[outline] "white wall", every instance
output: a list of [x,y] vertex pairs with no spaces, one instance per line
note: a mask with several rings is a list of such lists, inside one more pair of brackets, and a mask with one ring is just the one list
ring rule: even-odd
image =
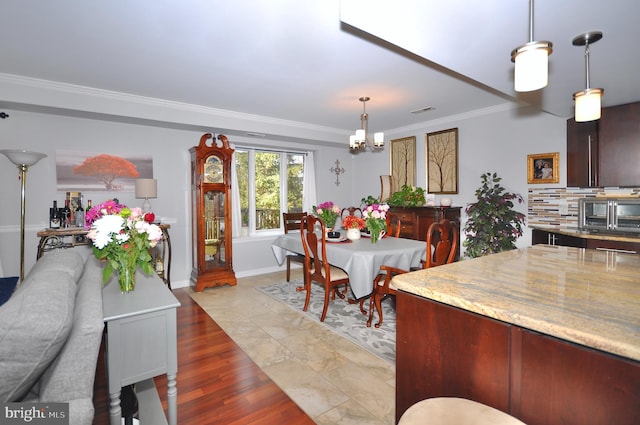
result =
[[[421,128],[387,133],[388,140],[416,135],[417,151],[417,185],[426,188],[425,142],[427,133],[458,127],[459,148],[459,193],[455,195],[442,195],[452,198],[454,206],[463,206],[461,219],[463,227],[466,220],[464,208],[468,204],[476,201],[475,192],[480,185],[480,176],[485,172],[497,172],[502,179],[501,183],[508,191],[521,194],[526,201],[516,208],[526,214],[528,209],[526,204],[528,188],[533,185],[527,185],[527,155],[532,154],[552,152],[560,152],[560,182],[556,186],[564,186],[566,181],[566,119],[553,116],[549,114],[518,109],[508,109],[478,115],[453,117],[433,123],[427,123]],[[353,192],[358,199],[369,194],[379,194],[379,184],[373,186],[372,182],[378,182],[378,174],[389,174],[389,156],[385,149],[385,155],[368,154],[372,157],[357,163],[359,181],[368,183],[360,185],[361,189]],[[530,230],[516,243],[520,247],[530,245]],[[442,196],[436,195],[436,202]]]
[[[63,206],[66,193],[56,191],[56,171],[55,166],[56,150],[71,150],[92,153],[107,153],[116,155],[149,154],[153,159],[154,176],[158,181],[158,198],[151,200],[153,209],[160,220],[171,225],[172,257],[171,279],[174,287],[187,286],[191,269],[191,253],[189,173],[190,167],[189,148],[198,144],[203,131],[174,129],[85,118],[2,109],[11,116],[0,123],[0,149],[25,149],[44,153],[48,156],[28,170],[25,227],[25,272],[29,271],[35,260],[38,239],[36,233],[48,226],[48,211],[54,199]],[[347,150],[268,140],[230,137],[230,142],[246,145],[263,145],[297,149],[319,149],[315,154],[315,166],[317,174],[317,192],[319,201],[332,200],[340,205],[348,205],[352,199],[351,186],[353,171],[352,159]],[[0,178],[3,183],[1,194],[5,206],[0,217],[0,254],[5,274],[19,275],[19,260],[20,186],[17,168],[2,155],[0,159]],[[234,267],[238,277],[278,269],[271,249],[273,236],[234,242]],[[135,198],[133,193],[104,192],[94,193],[83,192],[85,203],[90,198],[95,204],[115,196],[126,205],[141,205],[142,201]],[[345,172],[339,175],[340,185],[335,185],[336,175],[330,171],[337,158]]]
[[[30,169],[27,176],[27,203],[25,249],[25,271],[29,270],[35,261],[37,242],[36,233],[47,226],[48,210],[54,198],[63,203],[65,192],[56,192],[55,150],[72,150],[120,155],[149,153],[153,158],[154,176],[158,181],[158,198],[152,200],[153,209],[163,221],[169,223],[173,247],[172,280],[175,287],[187,285],[191,267],[190,251],[189,180],[189,147],[196,146],[203,131],[196,129],[176,129],[68,116],[3,109],[11,116],[0,124],[0,148],[16,148],[43,152],[49,156]],[[475,201],[474,193],[480,182],[480,175],[486,171],[495,171],[500,175],[507,190],[526,195],[527,153],[561,152],[561,187],[565,181],[565,119],[542,113],[528,115],[518,110],[507,110],[466,117],[453,117],[447,121],[425,123],[424,128],[387,132],[387,140],[415,135],[417,139],[417,185],[426,187],[425,168],[425,133],[459,127],[459,194],[451,196],[458,207]],[[317,177],[317,202],[331,200],[341,206],[358,205],[363,196],[380,194],[379,175],[389,173],[389,142],[382,153],[367,152],[351,155],[346,147],[309,146],[308,142],[298,143],[236,138],[230,137],[231,143],[262,145],[315,150],[315,166]],[[5,274],[19,274],[19,206],[20,186],[17,178],[18,170],[6,159],[0,159],[1,194],[5,207],[0,215],[0,254]],[[270,248],[271,237],[234,241],[234,267],[239,277],[278,269]],[[124,203],[132,205],[141,204],[131,193],[103,193],[83,193],[95,203],[116,196]],[[336,159],[344,170],[338,177],[340,184],[336,185],[336,174],[330,170],[336,167]],[[523,247],[531,242],[528,232],[517,244]],[[517,209],[526,213],[526,204]]]

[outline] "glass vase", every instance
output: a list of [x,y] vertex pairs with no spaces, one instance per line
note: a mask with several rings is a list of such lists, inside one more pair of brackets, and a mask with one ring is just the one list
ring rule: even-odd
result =
[[120,288],[121,293],[125,294],[133,291],[135,287],[136,266],[135,262],[122,261],[118,270],[118,277]]

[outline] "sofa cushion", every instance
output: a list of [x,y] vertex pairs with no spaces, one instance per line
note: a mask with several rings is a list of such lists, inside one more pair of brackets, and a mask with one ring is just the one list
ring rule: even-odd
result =
[[4,304],[10,298],[14,291],[16,285],[19,278],[17,275],[12,277],[4,277],[0,278],[0,306]]
[[76,291],[76,282],[68,271],[54,270],[45,272],[38,270],[40,259],[25,280],[14,293],[8,302],[0,307],[0,383],[0,402],[19,401],[54,359],[61,349],[66,340],[71,329]]
[[100,262],[94,258],[89,258],[77,286],[73,326],[68,338],[60,353],[39,380],[38,399],[42,401],[53,402],[66,402],[75,401],[76,405],[70,405],[70,423],[75,424],[91,423],[94,412],[92,400],[95,372],[104,327],[102,301],[102,268]]
[[84,258],[74,249],[56,249],[45,253],[36,263],[38,267],[34,266],[25,278],[25,282],[29,280],[30,274],[44,271],[44,272],[48,273],[52,271],[60,271],[68,273],[72,278],[74,282],[77,282],[83,272]]

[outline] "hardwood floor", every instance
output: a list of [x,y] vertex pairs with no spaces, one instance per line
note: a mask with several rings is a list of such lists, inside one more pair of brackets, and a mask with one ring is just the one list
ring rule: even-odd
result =
[[[177,311],[178,341],[178,424],[214,424],[219,425],[236,424],[293,425],[314,423],[225,333],[190,297],[186,289],[177,289],[172,291],[181,304]],[[104,362],[101,353],[97,369],[94,396],[95,416],[93,425],[109,425],[108,396],[106,387]],[[166,376],[156,377],[156,384],[166,413]]]

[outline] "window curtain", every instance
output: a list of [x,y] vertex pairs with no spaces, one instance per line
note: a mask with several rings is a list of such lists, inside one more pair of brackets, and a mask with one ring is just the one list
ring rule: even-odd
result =
[[312,213],[312,208],[316,203],[316,181],[315,176],[314,155],[312,151],[309,151],[306,155],[304,166],[303,179],[304,177],[303,188],[303,200],[302,209],[308,213]]
[[[231,169],[231,183],[232,185],[231,190],[232,206],[231,204],[232,214],[232,238],[240,237],[241,233],[242,219],[238,180],[237,176],[236,167],[236,161],[235,152],[232,154]],[[235,146],[230,146],[235,150]]]

